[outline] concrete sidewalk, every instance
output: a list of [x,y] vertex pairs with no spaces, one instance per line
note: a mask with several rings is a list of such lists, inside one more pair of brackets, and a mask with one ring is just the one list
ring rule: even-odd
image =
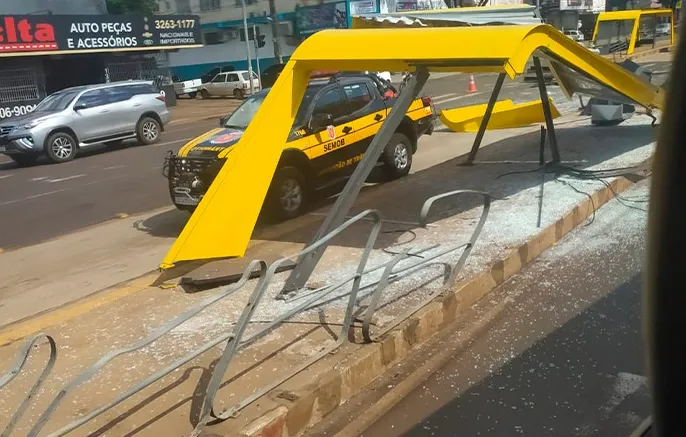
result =
[[[440,142],[435,153],[445,153],[440,161],[417,154],[413,175],[397,182],[371,187],[356,203],[354,213],[369,208],[379,209],[387,221],[375,246],[370,265],[389,260],[394,252],[410,246],[415,249],[466,243],[481,212],[479,199],[468,197],[438,203],[427,228],[414,227],[422,201],[433,195],[457,189],[487,190],[494,198],[486,225],[459,279],[461,284],[487,274],[488,282],[499,283],[514,271],[502,258],[531,241],[544,230],[559,239],[570,227],[556,229],[561,217],[572,217],[576,225],[612,195],[601,181],[564,178],[560,181],[545,178],[539,225],[537,221],[543,173],[537,172],[539,128],[488,132],[475,167],[459,167],[460,158],[442,162],[446,157],[462,155],[469,149],[473,136],[439,132],[427,140]],[[365,346],[354,336],[333,356],[323,360],[241,411],[241,416],[208,428],[208,435],[296,435],[352,394],[440,324],[440,319],[427,319],[392,340]],[[222,292],[222,288],[189,295],[178,289],[149,288],[104,305],[76,318],[46,329],[58,341],[60,358],[17,431],[20,436],[64,385],[110,349],[131,344],[206,297]],[[232,328],[256,281],[252,281],[242,290],[212,306],[145,348],[114,361],[81,388],[68,396],[44,431],[53,431],[121,393],[139,380]],[[316,310],[303,313],[237,354],[219,392],[217,409],[235,404],[258,389],[281,379],[336,342],[345,301],[339,299]],[[135,436],[188,435],[197,416],[200,401],[219,351],[215,348],[76,431],[73,435]],[[651,156],[653,136],[647,117],[638,116],[617,127],[599,128],[589,126],[587,120],[569,116],[556,122],[561,154],[567,165],[588,169],[627,167]],[[453,265],[460,253],[454,252],[392,284],[385,292],[373,320],[373,332],[379,332],[442,286],[446,263]],[[355,225],[336,239],[317,269],[312,284],[330,284],[354,269],[369,230],[369,223]],[[305,245],[323,217],[311,215],[278,226],[256,231],[254,244],[264,244],[289,253]],[[9,418],[45,361],[47,348],[43,345],[33,353],[25,371],[5,389],[10,393],[0,408],[2,418]],[[258,308],[247,333],[252,334],[298,302],[273,300],[286,276],[281,273]],[[17,342],[0,349],[1,368],[7,368],[21,343]],[[160,238],[164,231],[155,230],[153,215],[142,222],[151,238]],[[521,264],[535,256],[535,243],[527,254],[519,250]],[[139,230],[120,237],[123,248]],[[590,202],[587,197],[597,189],[605,192]],[[471,299],[462,295],[463,303],[452,302],[460,309]],[[262,434],[269,426],[279,430],[277,434]],[[368,303],[368,295],[359,302],[360,312]],[[169,234],[174,229],[169,221],[163,221]],[[370,274],[363,283],[379,278]]]

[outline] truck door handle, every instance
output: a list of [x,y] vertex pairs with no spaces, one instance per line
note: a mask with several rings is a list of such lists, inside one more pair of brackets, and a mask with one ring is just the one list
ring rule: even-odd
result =
[[379,121],[384,118],[383,117],[382,115],[377,113],[375,117],[374,116],[374,120],[378,122]]
[[99,112],[102,113],[107,113],[110,111],[107,109],[103,109]]
[[343,133],[346,134],[350,133],[352,130],[353,129],[349,126],[345,126],[342,130]]
[[132,106],[136,107],[140,107],[141,105],[141,103],[136,103]]

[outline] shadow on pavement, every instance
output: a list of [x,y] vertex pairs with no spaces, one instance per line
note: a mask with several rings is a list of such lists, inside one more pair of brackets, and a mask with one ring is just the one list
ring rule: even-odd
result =
[[[459,435],[484,435],[501,436],[524,435],[553,436],[628,436],[639,422],[649,414],[649,394],[641,376],[645,372],[641,345],[640,300],[641,279],[638,273],[577,316],[468,390],[446,404],[406,432],[403,437],[435,435],[457,435],[453,430],[459,430]],[[508,346],[497,344],[488,349],[495,350]],[[445,381],[446,390],[450,390],[450,381]],[[458,376],[445,374],[445,379]],[[480,364],[475,360],[474,368]]]

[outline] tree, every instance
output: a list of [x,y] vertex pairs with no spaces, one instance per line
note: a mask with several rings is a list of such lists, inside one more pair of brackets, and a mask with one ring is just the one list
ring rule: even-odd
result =
[[106,0],[107,9],[109,14],[138,14],[149,15],[158,11],[158,4],[156,0]]

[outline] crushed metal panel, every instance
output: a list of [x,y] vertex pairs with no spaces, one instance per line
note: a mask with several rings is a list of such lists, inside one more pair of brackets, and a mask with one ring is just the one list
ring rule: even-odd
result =
[[598,68],[602,62],[612,66],[612,76],[601,74],[603,70],[591,71],[585,71],[576,65],[571,65],[568,59],[563,58],[545,49],[536,50],[537,55],[548,60],[552,72],[565,95],[570,98],[576,93],[607,100],[630,104],[636,104],[650,109],[655,108],[660,109],[664,102],[664,91],[660,87],[650,83],[644,74],[637,75],[613,62],[589,52],[593,57],[598,59]]
[[551,61],[551,65],[557,77],[559,85],[572,95],[576,93],[584,95],[618,102],[632,104],[637,102],[608,87],[603,85],[597,81],[577,72],[563,64],[556,61]]

